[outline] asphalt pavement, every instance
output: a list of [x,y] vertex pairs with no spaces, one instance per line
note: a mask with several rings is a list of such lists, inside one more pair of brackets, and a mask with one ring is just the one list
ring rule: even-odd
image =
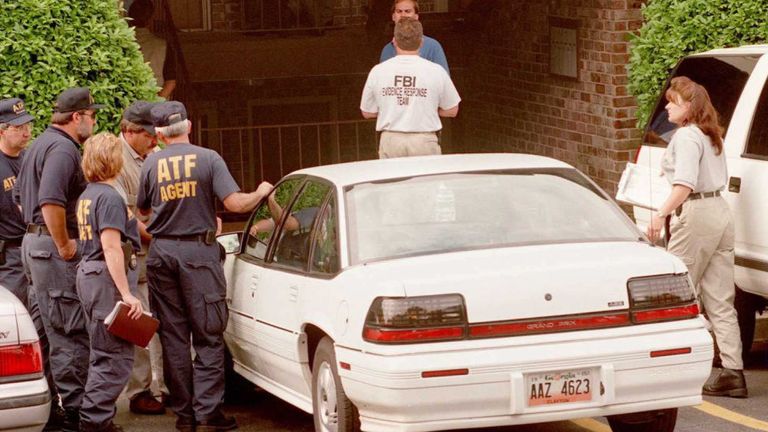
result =
[[[705,397],[704,403],[695,407],[686,407],[679,410],[676,432],[739,432],[768,431],[768,357],[768,345],[761,345],[754,350],[745,372],[750,394],[748,399],[740,399]],[[237,417],[240,432],[310,432],[314,430],[311,416],[256,387],[238,394],[236,401],[227,403],[226,412]],[[604,418],[595,418],[533,425],[483,429],[478,429],[479,432],[611,432]],[[130,413],[128,409],[128,401],[121,397],[118,406],[118,414],[115,422],[122,425],[126,432],[174,431],[175,417],[169,413],[163,416],[141,416]]]

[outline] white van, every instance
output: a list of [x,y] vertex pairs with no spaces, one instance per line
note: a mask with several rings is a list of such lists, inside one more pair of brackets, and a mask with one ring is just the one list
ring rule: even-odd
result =
[[[670,73],[669,79],[678,76],[687,76],[706,88],[726,130],[724,148],[727,158],[729,176],[728,189],[724,195],[735,215],[736,251],[736,267],[735,276],[737,288],[736,302],[745,356],[749,351],[755,335],[756,315],[764,311],[768,302],[768,89],[765,84],[768,79],[768,45],[756,45],[736,48],[718,49],[685,57]],[[667,119],[664,94],[669,84],[668,79],[645,130],[642,146],[637,157],[636,164],[644,169],[637,172],[649,173],[660,168],[660,162],[674,126]],[[637,223],[644,231],[653,210],[635,206],[634,213]],[[650,179],[636,183],[657,184]]]

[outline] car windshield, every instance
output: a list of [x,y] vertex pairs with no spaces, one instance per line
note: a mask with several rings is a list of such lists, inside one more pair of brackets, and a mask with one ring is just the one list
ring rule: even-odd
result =
[[404,256],[480,248],[534,244],[600,241],[636,241],[641,236],[632,223],[611,201],[580,173],[573,169],[540,169],[433,175],[355,185],[346,190],[350,260],[352,264]]

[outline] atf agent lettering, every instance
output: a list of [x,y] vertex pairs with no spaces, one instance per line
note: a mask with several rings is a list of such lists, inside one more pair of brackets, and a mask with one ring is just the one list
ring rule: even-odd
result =
[[161,200],[165,202],[188,197],[196,197],[197,180],[188,180],[193,178],[193,171],[197,166],[196,161],[197,155],[192,154],[182,156],[180,155],[157,159],[157,176]]
[[92,240],[92,227],[88,222],[88,218],[90,214],[90,208],[92,200],[83,199],[79,201],[76,214],[78,223],[79,238],[81,241]]
[[16,182],[16,176],[13,176],[3,179],[3,183],[4,191],[7,192],[12,190]]

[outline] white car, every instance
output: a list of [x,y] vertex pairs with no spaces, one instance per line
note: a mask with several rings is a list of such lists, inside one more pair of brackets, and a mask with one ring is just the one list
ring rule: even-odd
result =
[[308,168],[286,176],[269,199],[256,208],[242,233],[220,237],[230,253],[224,266],[228,285],[229,323],[225,336],[237,372],[260,387],[314,415],[316,431],[426,431],[534,423],[606,415],[614,431],[672,432],[679,407],[701,403],[701,387],[709,376],[713,348],[683,263],[650,243],[604,191],[570,165],[548,158],[521,154],[477,154],[377,160]]
[[37,334],[31,318],[22,303],[7,289],[0,287],[0,431],[41,431],[48,420],[51,400],[48,386],[43,374],[42,356]]

